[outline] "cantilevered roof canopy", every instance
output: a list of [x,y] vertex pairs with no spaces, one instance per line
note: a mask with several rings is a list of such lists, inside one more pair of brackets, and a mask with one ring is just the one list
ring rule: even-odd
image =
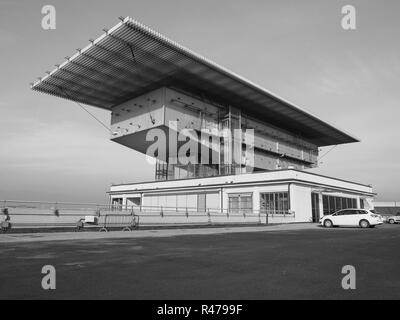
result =
[[337,129],[293,104],[182,46],[128,17],[119,23],[71,57],[51,72],[32,85],[31,89],[109,110],[114,106],[147,92],[163,86],[179,88],[225,105],[230,105],[241,108],[244,113],[287,130],[305,138],[319,146],[332,145],[359,141],[346,133]]

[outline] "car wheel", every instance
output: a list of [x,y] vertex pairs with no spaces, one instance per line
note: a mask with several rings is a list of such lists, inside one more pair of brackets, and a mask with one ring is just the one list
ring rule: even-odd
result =
[[370,227],[370,223],[366,220],[361,220],[359,224],[360,227],[362,228],[366,228]]
[[394,219],[390,219],[389,222],[390,224],[394,224],[395,223]]
[[331,220],[328,219],[324,221],[324,227],[328,228],[333,227],[333,224]]

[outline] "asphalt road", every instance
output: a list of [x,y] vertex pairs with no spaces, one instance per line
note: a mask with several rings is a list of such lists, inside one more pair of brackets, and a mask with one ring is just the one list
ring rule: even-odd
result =
[[[384,225],[374,229],[324,229],[222,234],[130,239],[106,239],[19,243],[0,243],[0,299],[195,299],[400,299],[400,225]],[[41,286],[42,277],[41,270],[44,265],[53,265],[56,269],[56,290],[43,290]],[[356,269],[356,290],[345,290],[340,286],[343,276],[341,272],[343,265],[353,265]]]

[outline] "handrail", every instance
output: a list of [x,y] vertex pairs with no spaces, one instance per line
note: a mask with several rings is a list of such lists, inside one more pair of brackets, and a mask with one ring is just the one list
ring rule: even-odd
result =
[[26,201],[22,200],[0,200],[0,203],[12,202],[13,203],[28,203],[47,204],[51,204],[74,205],[83,205],[98,206],[109,207],[110,205],[111,204],[106,204],[90,203],[68,202],[48,201],[40,201],[30,200]]
[[[85,211],[98,211],[129,212],[133,210],[141,212],[155,210],[153,211],[176,212],[184,212],[188,211],[193,212],[204,212],[208,211],[218,213],[225,213],[227,212],[232,213],[235,211],[257,213],[266,213],[276,215],[282,214],[283,215],[291,215],[290,210],[269,210],[264,209],[260,210],[236,209],[233,211],[228,209],[212,208],[205,209],[204,211],[199,211],[197,207],[193,207],[159,206],[144,206],[140,205],[138,206],[134,205],[114,206],[110,204],[106,205],[90,203],[57,202],[41,201],[4,200],[0,200],[0,207],[4,208],[35,209],[43,210],[48,209],[57,209],[61,211],[70,211],[74,210]],[[46,208],[34,207],[26,206],[29,204],[44,205],[52,205]],[[67,207],[63,207],[64,205],[71,206],[81,206],[86,205],[90,207],[81,208]],[[24,206],[11,206],[6,204],[27,204]]]
[[230,209],[208,208],[203,210],[193,207],[144,206],[126,206],[116,208],[110,205],[104,206],[97,205],[85,207],[71,207],[71,205],[83,206],[83,203],[53,202],[0,200],[0,223],[7,222],[3,226],[22,227],[75,227],[85,225],[82,221],[87,216],[95,216],[100,224],[107,224],[107,219],[117,219],[118,216],[135,216],[146,224],[181,223],[205,223],[209,224],[218,223],[245,223],[250,222],[263,223],[267,224],[280,219],[289,219],[294,222],[295,213],[288,210],[258,210],[242,209],[228,210]]

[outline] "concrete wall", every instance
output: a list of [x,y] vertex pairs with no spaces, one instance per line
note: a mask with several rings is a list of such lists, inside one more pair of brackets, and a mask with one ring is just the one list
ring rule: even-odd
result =
[[151,92],[123,103],[120,105],[114,107],[111,114],[111,128],[112,134],[111,139],[117,138],[164,125],[164,88],[159,89]]
[[311,187],[302,186],[294,184],[290,184],[290,204],[291,210],[295,211],[295,218],[296,222],[312,222],[312,218],[311,195]]
[[[168,142],[169,128],[181,134],[183,129],[192,129],[198,132],[205,131],[211,134],[219,136],[222,132],[222,119],[226,117],[229,111],[227,106],[223,107],[193,97],[175,90],[163,87],[130,100],[112,108],[111,121],[112,140],[143,153],[147,150],[152,143],[146,141],[146,132],[153,128],[161,128],[165,133]],[[255,168],[273,170],[292,166],[298,169],[317,165],[318,147],[303,139],[283,130],[257,120],[248,118],[244,109],[242,113],[238,110],[242,129],[254,129],[254,142]],[[219,138],[214,141],[213,149],[219,153]],[[178,142],[178,148],[184,143]],[[199,136],[199,143],[203,143]],[[243,136],[243,143],[246,142]]]

